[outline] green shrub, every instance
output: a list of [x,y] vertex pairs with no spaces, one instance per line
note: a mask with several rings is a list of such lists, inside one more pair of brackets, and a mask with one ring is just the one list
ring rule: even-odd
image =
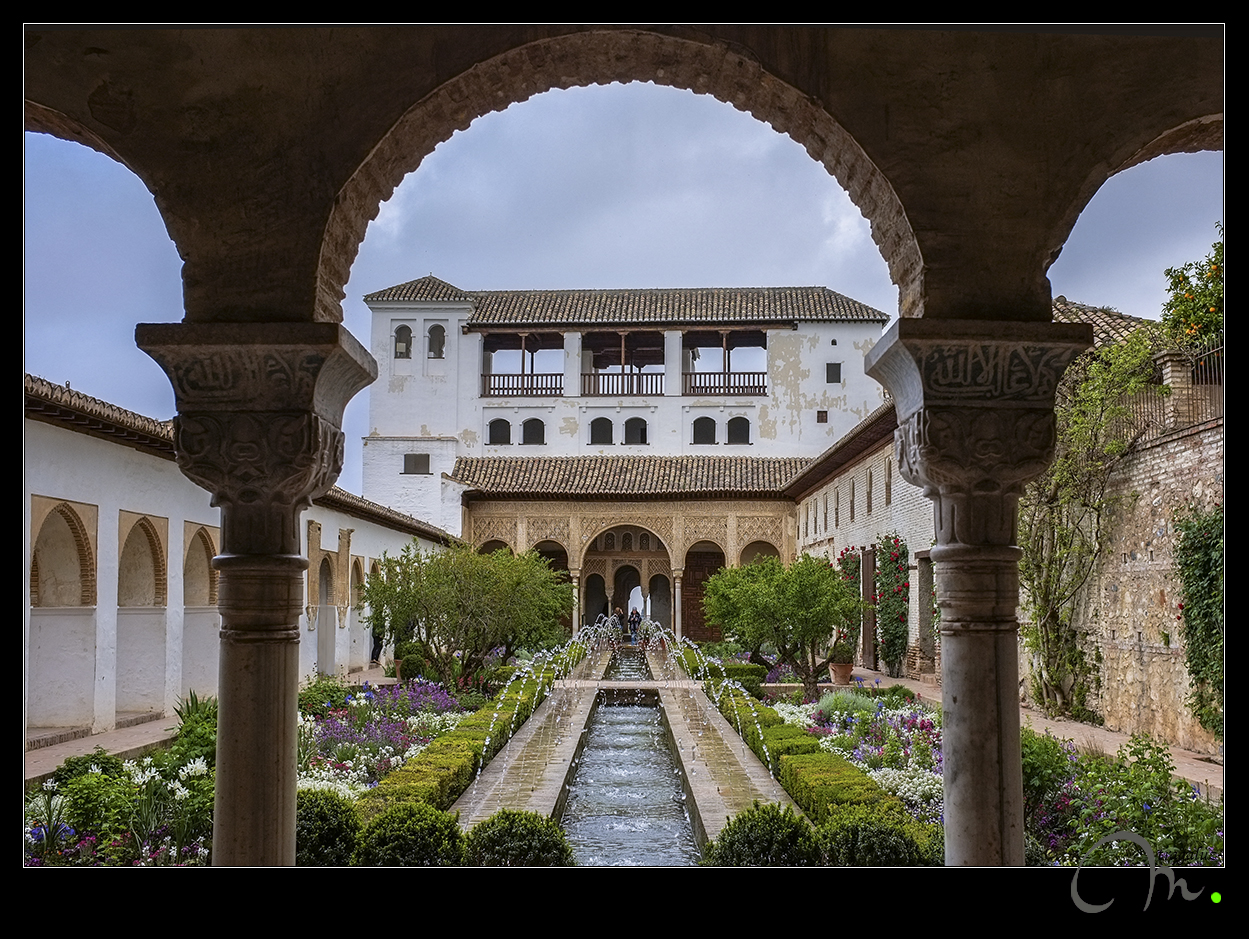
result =
[[778,781],[814,824],[822,824],[834,806],[860,803],[891,802],[901,806],[901,800],[881,788],[863,771],[837,755],[823,751],[815,753],[788,755],[779,760]]
[[805,819],[795,814],[789,806],[782,807],[774,803],[761,806],[756,800],[752,807],[728,822],[718,838],[704,848],[704,864],[710,866],[818,866],[821,862],[821,853],[814,831]]
[[334,676],[318,676],[300,689],[298,697],[298,706],[301,713],[325,719],[329,711],[345,708],[347,704],[347,698],[351,691],[346,683]]
[[375,818],[361,832],[352,864],[360,866],[454,866],[461,864],[463,853],[463,837],[456,817],[440,811],[427,804],[409,802],[396,805]]
[[107,753],[102,746],[97,745],[91,754],[66,758],[54,772],[52,778],[59,789],[74,779],[92,772],[94,766],[104,776],[117,778],[126,775],[122,759]]
[[1050,797],[1057,794],[1074,775],[1075,765],[1074,747],[1070,743],[1066,745],[1048,733],[1038,734],[1025,726],[1021,731],[1021,747],[1025,812],[1029,818],[1035,814],[1039,806]]
[[361,827],[352,802],[334,792],[322,790],[300,790],[297,795],[296,830],[296,866],[345,866],[349,864],[355,851]]
[[464,863],[470,866],[575,866],[573,853],[563,831],[556,822],[537,813],[512,811],[504,809],[474,827],[465,839],[464,852]]
[[936,826],[923,824],[910,817],[897,802],[882,802],[873,804],[839,805],[830,809],[817,832],[825,864],[832,866],[940,866],[943,862],[943,832]]
[[137,794],[136,788],[127,773],[111,777],[101,772],[78,775],[59,788],[65,800],[64,818],[67,824],[77,832],[94,832],[101,840],[110,841],[129,832],[131,818]]

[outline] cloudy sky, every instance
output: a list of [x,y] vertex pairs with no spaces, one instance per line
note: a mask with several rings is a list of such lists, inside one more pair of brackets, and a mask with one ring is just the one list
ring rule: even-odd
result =
[[[865,221],[834,179],[790,138],[712,98],[646,83],[551,91],[482,118],[438,147],[401,185],[370,227],[346,287],[345,325],[368,345],[369,316],[362,295],[430,273],[465,289],[824,285],[896,316],[897,296]],[[173,394],[161,370],[132,344],[135,323],[181,320],[180,260],[146,189],[128,170],[83,146],[27,133],[25,157],[24,370],[152,417],[172,416]],[[1165,157],[1134,168],[1110,180],[1086,208],[1050,275],[1055,295],[1156,319],[1165,295],[1164,268],[1206,256],[1223,216],[1223,155],[1205,153]],[[367,389],[347,408],[347,466],[338,484],[359,493],[361,438],[367,431]]]

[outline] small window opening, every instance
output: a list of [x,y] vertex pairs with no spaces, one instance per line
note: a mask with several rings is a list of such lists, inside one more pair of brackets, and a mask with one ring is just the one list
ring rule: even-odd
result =
[[420,454],[410,453],[404,455],[404,465],[403,474],[408,475],[428,475],[431,473],[430,466],[430,454]]

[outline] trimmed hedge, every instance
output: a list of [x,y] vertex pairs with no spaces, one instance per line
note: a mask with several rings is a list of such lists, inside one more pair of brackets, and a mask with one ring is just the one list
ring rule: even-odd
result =
[[735,730],[739,727],[743,739],[760,760],[768,765],[780,784],[814,824],[821,824],[833,807],[850,804],[902,804],[900,799],[880,788],[867,774],[844,759],[821,749],[817,738],[801,728],[785,724],[775,710],[750,699],[739,688],[707,682],[706,692]]
[[836,806],[831,809],[825,822],[820,825],[817,835],[826,864],[833,866],[942,866],[944,862],[944,834],[938,826],[920,823],[906,813],[900,803],[876,803]]
[[358,814],[366,824],[391,808],[407,803],[422,802],[439,809],[449,808],[469,786],[480,768],[496,755],[541,702],[557,675],[566,674],[586,656],[584,644],[574,643],[536,673],[516,681],[483,708],[461,721],[454,730],[434,740],[418,755],[382,779],[378,786],[362,795],[357,802]]

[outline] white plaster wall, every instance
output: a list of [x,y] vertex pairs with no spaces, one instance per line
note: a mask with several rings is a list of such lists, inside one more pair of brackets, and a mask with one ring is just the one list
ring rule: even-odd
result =
[[192,690],[200,697],[217,695],[218,678],[220,615],[215,607],[186,607],[183,612],[181,682],[180,696],[186,696]]
[[[451,471],[457,456],[695,455],[818,456],[883,402],[881,386],[863,372],[863,357],[880,335],[880,324],[851,322],[811,323],[767,332],[768,395],[755,396],[684,397],[680,393],[680,330],[665,331],[665,395],[644,397],[582,397],[570,383],[585,365],[578,361],[581,333],[565,332],[564,397],[482,398],[482,335],[461,332],[471,310],[465,304],[374,302],[372,348],[382,373],[370,396],[370,435],[365,442],[363,486],[368,498],[457,533],[459,508],[441,494],[440,475]],[[424,336],[431,321],[447,324],[446,359],[425,359]],[[395,360],[392,334],[400,323],[413,328],[413,359]],[[717,421],[716,445],[693,445],[693,420],[706,416]],[[402,475],[404,453],[429,453],[432,476]],[[728,445],[727,424],[733,417],[746,417],[751,424],[749,445]],[[625,421],[637,416],[647,421],[647,445],[624,445]],[[613,421],[613,444],[591,445],[590,422],[603,416]],[[523,422],[535,418],[545,422],[544,445],[521,444]],[[504,419],[511,424],[511,444],[488,445],[490,421]],[[825,365],[831,361],[842,364],[841,382],[829,385]],[[817,423],[819,410],[828,411],[828,423]]]
[[[209,494],[184,478],[174,462],[110,442],[35,421],[26,421],[24,528],[26,559],[23,577],[24,603],[25,718],[27,727],[90,726],[95,733],[114,729],[118,710],[171,714],[178,699],[192,689],[202,695],[217,693],[220,616],[214,607],[182,607],[186,522],[218,529],[220,512],[211,506]],[[95,533],[97,606],[31,609],[29,599],[31,495],[98,506],[98,529]],[[123,510],[168,520],[165,564],[169,607],[118,607],[119,515]],[[353,529],[351,555],[364,557],[366,574],[372,559],[401,551],[411,535],[315,505],[304,516],[322,524],[322,545],[337,546],[340,529]],[[337,625],[339,610],[331,606],[322,620],[330,622],[320,660],[327,671],[348,671],[355,646],[363,647],[358,656],[368,657],[368,631],[354,614],[344,619],[344,626],[356,623],[356,634]],[[300,674],[310,678],[318,669],[317,635],[308,631],[307,615],[301,617]],[[436,547],[427,540],[421,544],[427,551]]]
[[64,727],[89,726],[93,722],[95,655],[95,607],[49,608],[27,608],[29,619],[29,639],[26,646],[27,670],[26,723],[33,727]]
[[117,611],[116,660],[117,676],[116,707],[118,712],[153,712],[164,713],[166,709],[166,620],[164,608],[122,608]]
[[[906,541],[910,553],[908,628],[908,646],[919,642],[918,575],[915,553],[931,548],[934,537],[933,503],[922,494],[922,489],[907,482],[899,475],[893,442],[891,438],[851,465],[798,505],[797,522],[798,551],[835,560],[846,547],[862,548],[877,543],[884,534],[895,531]],[[868,468],[873,471],[873,503],[871,513],[865,507]],[[891,463],[893,472],[889,504],[885,502],[886,459]],[[855,505],[854,520],[850,520],[849,502],[850,482],[854,480]],[[840,490],[840,510],[836,511],[834,502],[836,490]],[[824,509],[827,499],[827,517]]]

